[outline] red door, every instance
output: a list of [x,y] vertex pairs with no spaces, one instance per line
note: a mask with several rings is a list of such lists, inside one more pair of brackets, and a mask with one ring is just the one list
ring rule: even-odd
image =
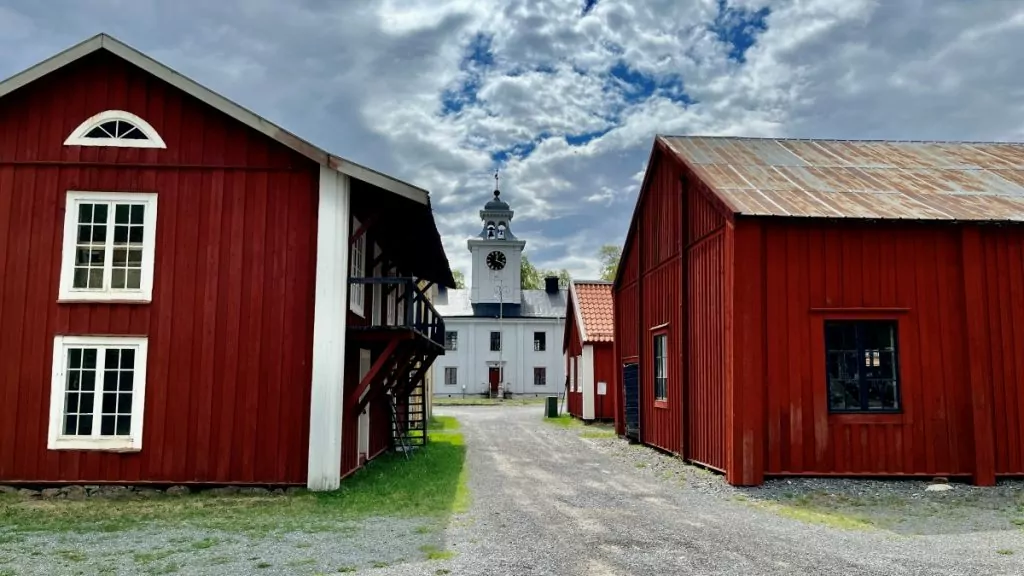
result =
[[498,367],[489,367],[489,377],[490,391],[492,395],[496,395],[498,393],[498,389],[500,380],[500,371]]

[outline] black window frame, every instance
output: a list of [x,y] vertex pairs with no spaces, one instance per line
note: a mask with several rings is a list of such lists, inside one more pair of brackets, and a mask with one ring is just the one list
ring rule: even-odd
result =
[[[444,378],[444,386],[458,386],[458,368],[449,366],[450,367],[445,367]],[[448,376],[449,372],[454,375],[454,381],[450,383]]]
[[501,335],[501,331],[490,331],[490,352],[496,352],[501,351],[502,341]]
[[546,332],[542,331],[534,331],[534,351],[546,351]]
[[[652,370],[654,399],[658,402],[668,402],[667,388],[668,376],[668,336],[667,332],[660,332],[653,335],[652,346],[652,357],[653,363]],[[662,339],[661,356],[658,356],[659,350],[658,345],[659,339]],[[661,362],[661,374],[659,377],[659,359]],[[659,397],[659,381],[661,385],[661,394]]]
[[[829,414],[899,414],[903,412],[903,406],[901,394],[899,321],[895,319],[885,318],[855,319],[824,319],[823,329],[826,399]],[[857,373],[856,377],[859,406],[851,408],[845,407],[836,407],[833,401],[833,378],[834,368],[841,368],[832,358],[840,354],[853,354],[856,361]],[[883,353],[890,351],[886,348],[868,348],[866,344],[866,328],[870,325],[886,325],[891,331],[891,358],[888,377],[872,377],[871,373],[872,369],[882,370],[886,368]],[[893,388],[893,403],[895,407],[871,407],[871,381],[891,381]],[[854,348],[839,346],[829,341],[830,328],[843,325],[853,328]],[[869,357],[874,365],[868,365]],[[841,378],[847,381],[851,378]]]
[[445,331],[445,350],[452,351],[457,351],[458,347],[458,331]]
[[[534,367],[534,375],[533,373],[534,381],[534,386],[547,386],[546,377],[546,367]],[[541,381],[542,382],[538,383],[538,374],[541,375]]]

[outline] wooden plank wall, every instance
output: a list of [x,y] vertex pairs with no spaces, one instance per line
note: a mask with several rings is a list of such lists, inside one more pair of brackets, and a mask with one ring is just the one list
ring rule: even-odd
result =
[[[239,125],[184,94],[107,55],[97,53],[0,100],[0,227],[6,244],[0,259],[0,458],[1,481],[254,482],[305,483],[307,456],[318,174],[314,164],[258,133]],[[136,454],[46,450],[53,339],[56,334],[149,335],[149,358],[143,448]],[[65,196],[68,190],[157,191],[159,205],[152,304],[57,304]],[[81,121],[105,109],[123,109],[141,116],[153,125],[168,145],[167,150],[67,147],[61,143]]]

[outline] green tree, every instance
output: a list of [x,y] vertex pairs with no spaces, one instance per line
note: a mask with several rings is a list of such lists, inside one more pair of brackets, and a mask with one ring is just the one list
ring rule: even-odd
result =
[[453,270],[453,276],[455,280],[457,290],[458,289],[465,289],[466,287],[464,273],[460,270]]
[[525,290],[528,289],[541,289],[542,277],[540,272],[529,260],[525,252],[521,258],[521,288]]
[[601,263],[600,279],[607,281],[614,281],[621,257],[621,248],[613,244],[607,244],[600,247],[598,254],[598,258]]
[[545,278],[549,276],[557,276],[559,279],[559,286],[562,288],[567,288],[571,279],[571,275],[565,268],[558,270],[545,270],[541,272],[541,279]]

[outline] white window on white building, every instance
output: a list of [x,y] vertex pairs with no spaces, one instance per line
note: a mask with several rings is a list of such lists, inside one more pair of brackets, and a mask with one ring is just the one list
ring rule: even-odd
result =
[[445,367],[444,378],[444,386],[457,386],[457,367]]
[[48,448],[52,450],[91,450],[136,451],[141,450],[146,380],[146,365],[148,341],[146,337],[103,337],[57,336],[54,341]]
[[445,331],[445,349],[449,351],[456,351],[458,348],[458,331]]
[[546,386],[546,367],[534,367],[534,386]]
[[164,141],[152,126],[139,116],[122,110],[108,110],[95,115],[82,122],[69,136],[65,141],[63,145],[117,147],[128,148],[166,148]]
[[150,302],[152,297],[156,235],[157,197],[156,193],[92,192],[68,191],[66,201],[61,271],[58,298],[61,302],[89,301]]
[[[365,276],[366,238],[366,234],[362,233],[352,244],[350,250],[350,278],[362,278]],[[350,308],[353,312],[362,317],[364,316],[365,294],[365,284],[355,283],[350,283],[349,289],[350,301]],[[353,217],[352,230],[353,234],[360,229],[361,225],[360,221]]]

